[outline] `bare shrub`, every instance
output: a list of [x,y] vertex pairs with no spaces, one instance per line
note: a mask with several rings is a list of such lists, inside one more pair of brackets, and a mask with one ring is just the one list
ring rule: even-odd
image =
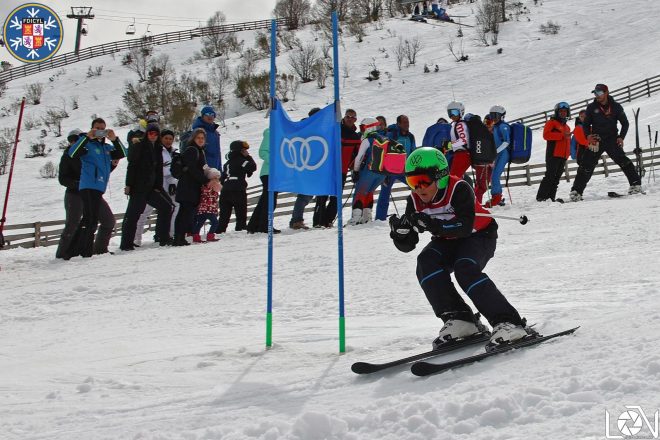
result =
[[404,42],[404,53],[407,59],[409,65],[415,65],[417,56],[419,52],[423,47],[423,45],[417,36],[410,40],[406,39]]
[[42,166],[39,170],[39,173],[42,178],[53,178],[57,177],[58,173],[58,168],[52,161],[48,161],[47,163]]
[[541,24],[540,27],[540,32],[546,35],[554,35],[558,34],[561,27],[558,23],[555,23],[551,21],[549,21],[545,24]]
[[283,18],[287,19],[289,29],[293,30],[305,24],[310,13],[311,5],[309,0],[278,0],[272,14],[277,18]]
[[25,97],[28,103],[33,104],[31,105],[36,105],[40,104],[43,91],[43,85],[39,83],[33,83],[25,85]]
[[292,53],[289,57],[289,62],[291,67],[303,83],[311,82],[314,78],[313,73],[316,62],[318,58],[318,53],[316,48],[312,42],[302,48],[302,50]]

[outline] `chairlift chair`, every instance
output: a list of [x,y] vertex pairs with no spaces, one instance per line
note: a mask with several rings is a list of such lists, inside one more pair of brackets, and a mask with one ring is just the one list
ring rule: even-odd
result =
[[152,37],[152,32],[148,29],[150,28],[150,24],[148,24],[144,36],[145,38],[149,38]]
[[86,23],[83,23],[82,26],[81,31],[80,31],[82,36],[87,36],[88,34],[88,27]]
[[135,18],[133,18],[133,23],[128,25],[125,32],[126,35],[134,35],[136,32],[135,22]]

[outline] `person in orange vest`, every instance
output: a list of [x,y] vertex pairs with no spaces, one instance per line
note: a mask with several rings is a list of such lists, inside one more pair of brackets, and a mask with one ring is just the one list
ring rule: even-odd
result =
[[570,107],[568,103],[564,102],[558,102],[554,108],[554,115],[546,122],[543,132],[543,137],[547,141],[546,154],[546,171],[538,190],[536,200],[542,202],[548,199],[562,203],[564,199],[556,198],[556,193],[561,176],[564,171],[566,161],[570,154],[571,130],[566,121],[570,116]]

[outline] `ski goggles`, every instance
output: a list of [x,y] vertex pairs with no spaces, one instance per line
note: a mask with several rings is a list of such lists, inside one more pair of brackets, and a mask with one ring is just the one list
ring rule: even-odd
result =
[[460,116],[460,110],[456,109],[450,109],[452,110],[448,110],[448,114],[450,117],[455,116]]
[[594,95],[598,97],[603,96],[606,92],[602,90],[596,89],[598,90],[594,90]]
[[420,188],[425,189],[432,185],[434,181],[428,174],[416,174],[412,175],[406,175],[406,182],[411,189],[415,190]]

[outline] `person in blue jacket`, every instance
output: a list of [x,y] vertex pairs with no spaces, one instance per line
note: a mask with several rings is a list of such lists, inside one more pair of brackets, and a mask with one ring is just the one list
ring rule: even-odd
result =
[[[78,246],[82,257],[91,257],[93,253],[93,244],[94,236],[99,220],[99,208],[103,202],[103,195],[107,188],[108,182],[113,165],[113,161],[126,157],[127,151],[112,129],[106,131],[106,122],[101,118],[97,118],[92,121],[92,129],[86,134],[82,135],[68,150],[69,157],[80,158],[82,167],[79,188],[79,192],[83,205],[83,214],[80,225]],[[112,144],[105,143],[106,138],[110,140]]]
[[501,105],[496,105],[490,108],[489,114],[493,121],[493,134],[497,151],[497,155],[494,164],[491,180],[491,199],[483,205],[488,208],[500,205],[503,201],[502,193],[503,189],[500,180],[506,166],[509,161],[510,155],[508,147],[511,144],[510,125],[503,120],[506,110]]
[[[407,115],[399,115],[396,120],[396,123],[388,127],[387,136],[391,139],[401,144],[406,149],[406,157],[408,157],[416,147],[416,143],[414,135],[409,130],[410,123]],[[387,217],[392,186],[397,180],[405,184],[405,175],[390,176],[386,177],[381,186],[376,208],[376,220],[386,220]]]
[[222,169],[220,138],[220,134],[217,130],[219,126],[215,121],[216,113],[213,107],[209,106],[204,106],[201,111],[201,115],[195,119],[192,125],[192,129],[193,131],[198,128],[203,128],[206,133],[206,144],[204,148],[207,163],[210,168]]

